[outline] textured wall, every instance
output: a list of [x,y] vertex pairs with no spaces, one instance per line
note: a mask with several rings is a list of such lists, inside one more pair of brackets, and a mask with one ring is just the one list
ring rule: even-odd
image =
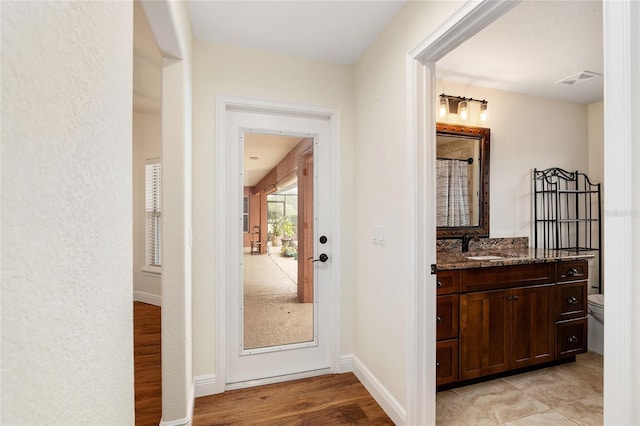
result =
[[2,2],[2,325],[2,424],[61,424],[132,424],[134,419],[131,285],[131,192],[132,4],[123,2]]

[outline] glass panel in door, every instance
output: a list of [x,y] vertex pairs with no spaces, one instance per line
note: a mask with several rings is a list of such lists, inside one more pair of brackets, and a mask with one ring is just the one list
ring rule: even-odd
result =
[[242,343],[244,351],[276,347],[313,341],[315,334],[314,319],[315,315],[314,288],[313,249],[313,139],[307,138],[262,134],[244,134],[244,181],[243,195],[248,201],[248,225],[243,234]]

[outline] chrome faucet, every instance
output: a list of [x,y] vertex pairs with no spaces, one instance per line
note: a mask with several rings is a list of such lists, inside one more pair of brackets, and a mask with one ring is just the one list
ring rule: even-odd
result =
[[476,239],[475,238],[468,234],[463,234],[462,239],[462,252],[468,252],[469,250],[469,244],[472,239]]

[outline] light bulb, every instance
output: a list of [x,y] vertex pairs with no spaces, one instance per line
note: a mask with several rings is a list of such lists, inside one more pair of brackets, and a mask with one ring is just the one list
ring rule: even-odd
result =
[[461,120],[467,120],[468,116],[468,103],[465,99],[459,103],[459,115]]
[[448,99],[444,97],[440,97],[439,110],[439,115],[442,119],[448,115]]
[[486,122],[488,114],[487,109],[487,103],[482,102],[480,109],[480,121],[482,122]]

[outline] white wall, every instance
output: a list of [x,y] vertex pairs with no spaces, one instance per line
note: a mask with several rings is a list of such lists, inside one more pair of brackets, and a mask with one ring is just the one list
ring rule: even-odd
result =
[[[342,202],[343,246],[341,250],[345,259],[352,259],[353,190],[352,179],[353,149],[353,92],[351,67],[329,64],[254,50],[236,48],[219,44],[195,41],[194,83],[194,107],[193,186],[194,192],[193,213],[194,257],[193,262],[194,376],[215,374],[215,289],[213,261],[215,257],[214,242],[217,236],[213,234],[216,211],[214,204],[214,127],[216,94],[223,94],[327,106],[337,106],[341,113]],[[351,310],[353,272],[350,261],[344,261],[342,276],[342,343],[343,353],[351,353],[352,308]]]
[[[354,169],[355,189],[355,231],[354,260],[356,276],[354,298],[354,354],[370,371],[401,407],[406,410],[407,398],[408,327],[409,295],[409,262],[411,246],[407,244],[411,216],[406,207],[414,195],[405,189],[410,178],[407,173],[410,163],[407,146],[407,55],[414,48],[460,6],[461,2],[409,2],[385,31],[357,63],[354,70],[356,121],[356,139]],[[386,246],[372,245],[371,226],[386,226]]]
[[[533,246],[532,209],[532,170],[560,167],[569,171],[588,172],[588,122],[587,105],[550,100],[516,93],[467,85],[439,79],[436,84],[438,93],[488,100],[489,120],[483,124],[471,121],[475,116],[470,117],[469,125],[476,125],[491,128],[490,171],[490,237],[528,236]],[[456,116],[438,121],[462,124]]]
[[166,0],[142,0],[142,4],[162,56],[162,206],[162,248],[163,252],[161,285],[162,301],[162,424],[179,425],[190,424],[193,407],[192,344],[192,330],[191,233],[192,201],[191,168],[192,140],[192,78],[193,38],[186,3]]
[[150,114],[140,113],[133,111],[133,118],[133,296],[134,300],[154,304],[159,306],[161,301],[161,282],[160,275],[149,271],[145,271],[145,243],[146,239],[145,228],[145,166],[148,159],[159,159],[161,155],[161,127],[162,123],[160,114]]
[[604,183],[604,102],[600,101],[588,105],[588,174],[593,183]]
[[132,5],[124,2],[2,2],[2,419],[2,424],[134,424],[131,255],[132,249],[131,169],[132,41],[133,26]]
[[193,39],[186,4],[182,2],[169,2],[168,6],[175,34],[180,47],[180,60],[163,57],[162,118],[162,166],[163,170],[162,189],[162,249],[163,253],[162,266],[162,375],[163,399],[162,424],[189,423],[193,408],[192,339],[192,251],[191,246],[192,204],[192,105]]
[[[604,219],[604,193],[605,189],[604,180],[604,101],[599,101],[588,105],[588,175],[593,183],[601,183],[601,210],[602,216]],[[599,266],[597,260],[589,261],[593,266],[590,277],[593,286],[597,285],[601,268],[604,272],[604,242],[601,242],[602,255],[601,259],[602,263]],[[601,292],[604,292],[604,275],[602,273]],[[602,235],[604,235],[604,220],[599,224],[602,228]],[[589,292],[597,292],[597,289],[592,288]]]

